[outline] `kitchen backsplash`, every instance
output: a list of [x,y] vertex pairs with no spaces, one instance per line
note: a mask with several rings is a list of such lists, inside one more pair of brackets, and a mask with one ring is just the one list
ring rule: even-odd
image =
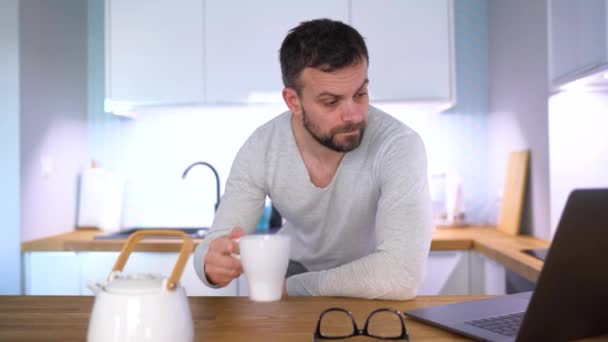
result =
[[[135,121],[113,118],[96,127],[95,135],[92,139],[92,158],[99,160],[100,166],[123,174],[127,180],[123,225],[127,227],[134,226],[178,226],[209,225],[213,217],[213,206],[215,202],[215,177],[209,168],[197,167],[191,171],[186,179],[180,178],[184,169],[194,161],[207,161],[215,167],[220,177],[222,193],[234,157],[244,141],[257,127],[285,110],[284,105],[262,106],[238,106],[160,109],[143,113]],[[406,104],[378,105],[419,132],[425,142],[429,159],[429,172],[437,174],[453,168],[462,170],[465,198],[471,199],[479,185],[479,175],[466,172],[472,168],[483,171],[485,159],[481,157],[485,151],[482,143],[476,142],[484,137],[475,132],[484,132],[483,117],[473,115],[429,113],[412,111]],[[442,193],[436,188],[432,196],[441,200]],[[476,208],[474,201],[470,201],[465,207]],[[455,125],[463,125],[465,129],[450,129]]]
[[[103,20],[89,20],[89,149],[91,158],[99,161],[99,165],[122,174],[127,178],[123,226],[198,226],[211,224],[215,199],[215,180],[211,171],[202,167],[194,169],[185,180],[180,179],[183,170],[194,161],[210,162],[219,172],[222,192],[233,159],[240,146],[255,128],[285,110],[285,105],[248,106],[188,107],[161,108],[140,113],[136,120],[122,118],[103,112]],[[456,38],[456,60],[457,104],[446,113],[431,113],[412,109],[406,104],[376,104],[419,132],[426,144],[430,174],[440,174],[450,170],[457,170],[462,178],[467,219],[474,222],[493,221],[495,214],[495,199],[489,196],[487,174],[488,165],[487,132],[487,28],[486,5],[483,0],[460,0],[455,2]],[[89,1],[89,19],[104,9]],[[439,187],[433,187],[432,196],[439,201],[443,195]]]
[[281,106],[250,107],[238,106],[191,108],[166,108],[148,111],[141,114],[136,121],[120,119],[113,117],[95,129],[96,136],[91,139],[93,151],[92,158],[99,160],[101,166],[123,174],[126,178],[125,209],[123,219],[123,226],[198,226],[211,224],[216,196],[216,182],[212,171],[205,167],[194,167],[185,179],[180,178],[185,168],[195,161],[209,162],[219,173],[222,193],[233,159],[241,145],[253,130],[283,110]]

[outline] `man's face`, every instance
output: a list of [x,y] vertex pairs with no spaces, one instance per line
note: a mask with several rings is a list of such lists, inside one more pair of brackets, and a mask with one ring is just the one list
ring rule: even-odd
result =
[[304,127],[318,143],[332,150],[339,152],[348,152],[357,148],[362,141],[366,124],[369,101],[367,90],[367,62],[362,62],[331,72],[325,72],[312,68],[305,68],[299,77],[302,88],[299,98],[300,102],[300,113]]

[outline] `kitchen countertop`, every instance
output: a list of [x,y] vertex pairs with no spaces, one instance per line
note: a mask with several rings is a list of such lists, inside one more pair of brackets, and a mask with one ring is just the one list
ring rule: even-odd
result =
[[[524,253],[520,250],[529,249],[548,248],[550,242],[525,235],[514,236],[508,235],[497,230],[491,226],[468,226],[466,227],[439,227],[434,231],[431,247],[431,251],[452,250],[474,250],[504,266],[508,269],[520,275],[533,282],[537,281],[543,262]],[[22,252],[55,251],[119,251],[126,240],[95,240],[94,236],[105,232],[95,229],[87,229],[74,231],[58,235],[22,243],[21,248]],[[161,239],[151,238],[140,241],[136,247],[136,251],[159,252],[178,252],[181,245],[181,239]],[[200,240],[194,239],[196,246]]]

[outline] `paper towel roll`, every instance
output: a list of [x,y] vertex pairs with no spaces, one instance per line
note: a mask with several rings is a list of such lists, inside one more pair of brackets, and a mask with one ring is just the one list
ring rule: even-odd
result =
[[93,167],[84,171],[81,176],[79,206],[78,221],[77,225],[79,228],[90,227],[100,228],[106,231],[120,231],[123,201],[124,180],[121,176],[100,168]]

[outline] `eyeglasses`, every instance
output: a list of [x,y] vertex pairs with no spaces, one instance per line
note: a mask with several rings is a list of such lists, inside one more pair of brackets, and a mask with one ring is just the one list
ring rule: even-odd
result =
[[365,324],[363,329],[359,329],[351,312],[343,308],[334,307],[325,310],[320,314],[315,332],[313,336],[313,341],[329,340],[350,338],[356,336],[366,336],[379,339],[388,340],[404,340],[409,341],[409,336],[407,332],[404,320],[403,315],[400,311],[390,308],[380,308],[371,312],[365,320]]

